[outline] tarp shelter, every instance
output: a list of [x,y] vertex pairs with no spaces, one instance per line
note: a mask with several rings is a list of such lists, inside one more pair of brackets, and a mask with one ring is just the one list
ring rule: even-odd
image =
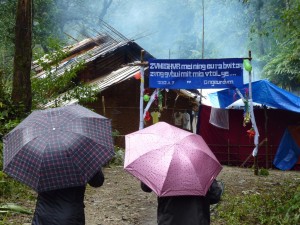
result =
[[274,161],[274,165],[278,168],[282,170],[288,170],[292,169],[295,165],[296,164],[300,164],[300,158],[299,160],[300,152],[300,126],[288,126],[290,127],[286,128],[277,151]]
[[[231,104],[240,98],[235,90],[225,89],[214,93],[209,94],[213,107],[202,105],[200,109],[199,122],[199,133],[210,147],[222,164],[241,166],[253,166],[253,158],[251,154],[254,148],[253,139],[248,132],[251,128],[251,122],[243,127],[244,111],[239,109],[225,109]],[[257,158],[259,167],[269,168],[273,166],[273,162],[282,138],[286,128],[292,125],[300,124],[300,98],[280,88],[266,80],[252,82],[252,97],[253,101],[266,107],[254,107],[255,117],[260,136],[259,138],[260,144]],[[229,124],[229,129],[222,129],[215,126],[210,123],[211,110],[219,108],[227,111]],[[248,84],[245,84],[244,87],[239,89],[243,96],[247,96]],[[296,162],[295,166],[300,168],[300,164]],[[290,152],[286,150],[285,156]],[[293,156],[297,157],[297,153]]]
[[[259,103],[268,107],[270,107],[300,113],[300,98],[297,96],[289,92],[282,89],[277,86],[266,80],[261,80],[252,82],[252,96],[253,102]],[[240,98],[235,89],[225,89],[208,95],[210,99],[213,107],[220,108],[225,108]],[[248,91],[248,84],[245,84],[239,91],[244,95],[242,96],[246,96]]]

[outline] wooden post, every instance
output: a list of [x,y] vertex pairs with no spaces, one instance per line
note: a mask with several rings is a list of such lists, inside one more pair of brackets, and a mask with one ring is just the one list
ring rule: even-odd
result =
[[106,116],[105,101],[105,97],[103,96],[102,96],[102,104],[103,112],[103,116]]
[[205,11],[204,4],[204,0],[202,0],[202,11],[203,15],[202,26],[202,59],[204,59],[204,46],[205,30]]
[[13,81],[12,88],[11,99],[15,105],[23,105],[25,112],[30,112],[32,104],[32,92],[30,76],[31,74],[32,48],[32,0],[22,1],[23,0],[18,0],[16,15],[15,38],[14,68],[13,69]]
[[[257,154],[259,146],[258,140],[259,136],[259,135],[255,119],[253,107],[252,90],[252,82],[251,71],[249,71],[249,93],[250,109],[251,119],[252,125],[255,131],[255,135],[254,140],[255,148],[253,152],[254,162],[254,174],[257,175],[258,175],[258,161]],[[251,62],[252,58],[251,55],[251,51],[249,51],[249,59]]]
[[145,51],[143,50],[141,50],[141,58],[140,71],[141,75],[140,82],[140,115],[139,130],[143,129],[144,127],[144,109],[143,99],[144,91],[144,66],[143,64]]
[[[265,136],[268,141],[268,122],[267,108],[268,107],[264,106],[264,110],[265,122]],[[266,157],[266,169],[268,169],[269,165],[269,155],[268,146],[268,142],[267,140],[265,147]]]
[[140,81],[140,105],[139,126],[139,130],[143,129],[144,127],[144,92],[144,67],[148,65],[148,62],[144,60],[145,51],[143,50],[141,50],[141,60],[140,62],[136,62],[127,64],[127,65],[134,66],[140,66],[140,72],[141,76]]
[[227,147],[228,153],[227,152],[228,156],[228,165],[230,165],[230,141],[228,137]]

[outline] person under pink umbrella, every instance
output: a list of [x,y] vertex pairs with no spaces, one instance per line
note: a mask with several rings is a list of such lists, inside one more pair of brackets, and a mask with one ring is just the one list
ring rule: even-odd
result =
[[203,225],[210,224],[210,204],[214,204],[220,201],[220,197],[223,189],[221,185],[215,180],[222,169],[222,166],[204,140],[200,135],[189,132],[164,122],[159,122],[148,127],[126,135],[125,139],[126,145],[125,152],[124,169],[142,182],[142,189],[147,192],[153,191],[158,197],[157,219],[158,225]]
[[[180,196],[175,196],[157,197],[157,224],[160,225],[210,225],[210,205],[216,204],[220,201],[223,190],[223,186],[222,182],[214,180],[207,193],[205,196],[190,195]],[[153,192],[150,188],[141,181],[141,189],[146,192]]]

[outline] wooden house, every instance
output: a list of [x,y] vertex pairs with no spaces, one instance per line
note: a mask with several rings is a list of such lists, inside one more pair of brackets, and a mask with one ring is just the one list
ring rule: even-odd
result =
[[[135,76],[140,70],[140,66],[135,64],[141,60],[141,51],[145,52],[143,59],[146,61],[153,56],[132,40],[126,38],[111,27],[103,32],[98,32],[92,36],[74,44],[68,48],[68,57],[62,61],[57,69],[57,74],[63,74],[64,70],[80,60],[84,60],[87,67],[77,74],[77,78],[81,81],[95,86],[99,92],[97,101],[86,105],[94,110],[98,113],[112,120],[113,130],[118,131],[120,135],[116,140],[117,145],[124,148],[124,135],[139,130],[140,98],[140,79],[136,79]],[[160,112],[160,120],[174,125],[174,120],[173,116],[175,112],[183,112],[187,110],[191,110],[192,105],[196,102],[197,95],[192,92],[184,90],[161,90],[163,98],[163,106]],[[145,78],[144,87],[151,93],[154,91],[148,88],[148,67],[145,66]],[[43,76],[44,72],[34,62],[32,67],[36,72],[38,76]],[[155,101],[149,109],[149,113],[159,109]],[[145,126],[152,125],[152,120],[145,121]],[[64,102],[64,104],[71,104],[76,101]],[[145,107],[148,102],[144,102]]]

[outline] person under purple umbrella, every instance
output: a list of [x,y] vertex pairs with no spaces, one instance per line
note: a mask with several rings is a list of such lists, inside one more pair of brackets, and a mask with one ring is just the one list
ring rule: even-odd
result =
[[[48,191],[40,192],[38,194],[34,216],[32,221],[32,225],[85,225],[84,201],[84,197],[86,186],[77,186],[73,187]],[[101,169],[89,180],[88,184],[94,188],[102,186],[104,182],[104,176]]]
[[103,185],[104,177],[101,167],[105,165],[111,160],[114,155],[114,147],[112,133],[111,120],[96,113],[80,105],[69,105],[60,107],[41,110],[35,110],[3,138],[3,171],[13,178],[27,185],[37,192],[38,196],[34,215],[32,225],[85,225],[84,206],[84,196],[87,183],[94,187],[99,187]]
[[[157,197],[157,224],[160,225],[210,225],[210,205],[216,204],[220,201],[224,186],[221,182],[214,180],[207,193],[205,196],[190,195],[188,196],[175,196]],[[153,192],[150,188],[141,181],[141,189],[145,192]]]

